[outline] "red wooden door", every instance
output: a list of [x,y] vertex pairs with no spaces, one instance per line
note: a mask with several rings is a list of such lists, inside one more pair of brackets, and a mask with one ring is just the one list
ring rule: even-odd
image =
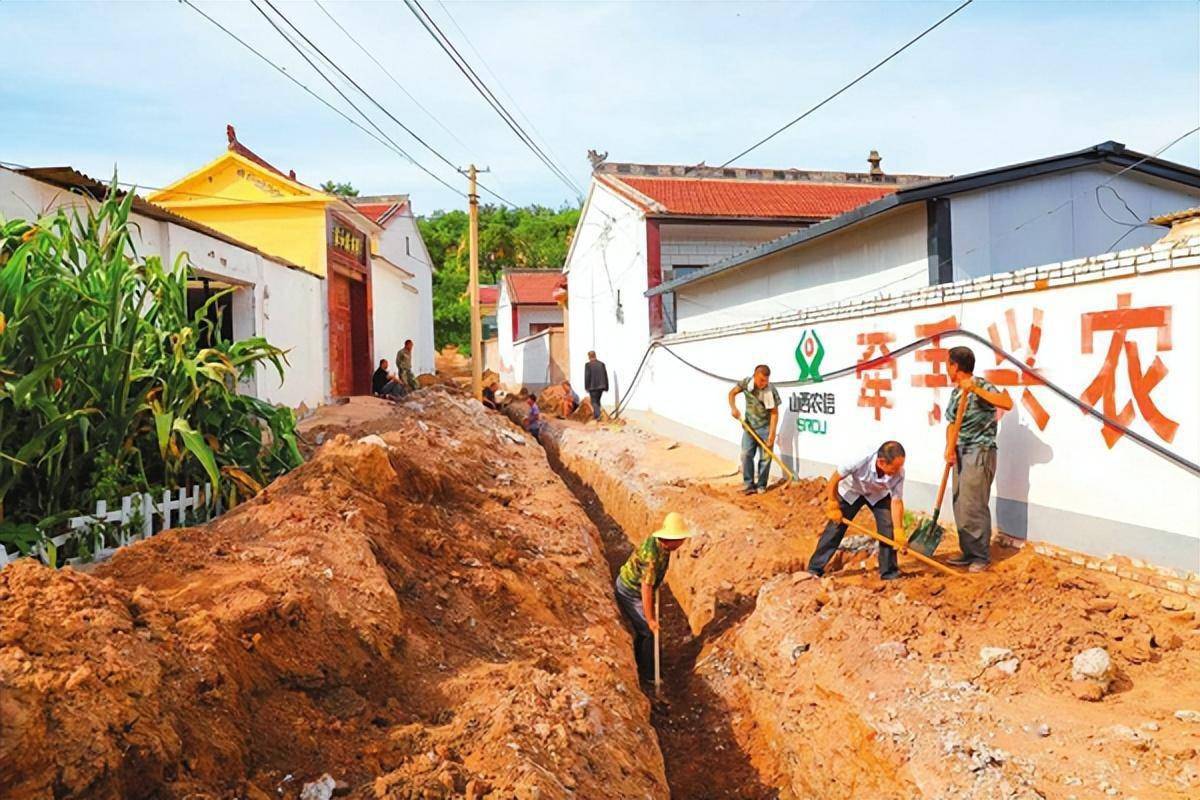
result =
[[331,375],[331,391],[334,396],[346,396],[353,393],[354,387],[351,323],[351,288],[349,279],[331,269],[327,274],[329,298],[329,360]]

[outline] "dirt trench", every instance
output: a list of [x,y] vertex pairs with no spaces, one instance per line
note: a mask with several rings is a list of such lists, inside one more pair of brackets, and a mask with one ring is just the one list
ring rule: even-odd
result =
[[306,428],[306,438],[324,441],[308,463],[273,484],[257,498],[205,526],[170,531],[124,549],[88,574],[24,561],[0,569],[0,796],[17,800],[52,798],[201,800],[294,798],[325,773],[339,783],[338,795],[379,800],[446,798],[553,800],[572,798],[666,798],[668,792],[648,701],[639,690],[628,636],[618,618],[596,529],[547,464],[542,449],[503,418],[443,387],[419,391],[396,407],[377,401],[335,409]]
[[[969,578],[943,578],[902,557],[906,578],[896,583],[879,582],[873,556],[845,553],[822,580],[801,571],[820,531],[822,481],[805,481],[751,498],[738,495],[728,461],[632,427],[601,427],[554,421],[541,438],[552,460],[601,531],[610,565],[615,563],[670,510],[682,511],[699,534],[676,553],[669,569],[664,640],[671,713],[654,713],[673,798],[924,798],[967,799],[1193,798],[1200,795],[1200,716],[1186,713],[1200,706],[1200,633],[1194,604],[1109,575],[1064,565],[1025,550],[995,550],[992,571]],[[1109,687],[1101,698],[1071,677],[1072,657],[1091,647],[1104,647],[1113,661]]]

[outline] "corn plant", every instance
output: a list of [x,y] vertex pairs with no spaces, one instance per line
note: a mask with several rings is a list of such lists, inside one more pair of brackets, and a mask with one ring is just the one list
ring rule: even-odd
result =
[[236,392],[238,380],[266,365],[282,373],[286,354],[260,337],[226,342],[208,316],[219,294],[190,315],[187,306],[188,265],[183,257],[168,269],[158,257],[140,258],[136,251],[133,224],[129,220],[133,194],[120,195],[113,184],[104,200],[78,209],[62,209],[38,221],[0,220],[0,538],[26,549],[30,541],[86,510],[96,501],[134,492],[174,488],[205,480],[224,487],[233,501],[301,462],[292,413]]

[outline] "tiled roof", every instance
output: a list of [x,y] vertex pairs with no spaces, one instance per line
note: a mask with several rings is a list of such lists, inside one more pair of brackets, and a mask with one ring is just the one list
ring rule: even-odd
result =
[[498,302],[499,290],[498,285],[480,285],[479,290],[479,300],[481,305],[494,305]]
[[771,219],[828,219],[895,192],[898,186],[892,185],[814,183],[797,181],[748,181],[724,179],[701,179],[598,174],[596,178],[634,202],[648,212],[666,215]]
[[556,304],[554,292],[564,276],[557,270],[539,269],[537,270],[512,270],[504,272],[504,277],[508,284],[508,292],[512,304]]
[[381,226],[385,225],[395,216],[404,212],[408,205],[408,195],[396,195],[394,196],[377,196],[349,197],[345,198],[362,214]]

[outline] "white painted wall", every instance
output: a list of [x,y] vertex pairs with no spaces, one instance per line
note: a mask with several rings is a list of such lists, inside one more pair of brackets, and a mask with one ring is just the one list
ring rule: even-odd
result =
[[374,258],[373,262],[372,281],[374,356],[373,362],[376,366],[381,358],[389,360],[389,369],[395,369],[396,353],[402,348],[406,338],[414,341],[414,374],[431,371],[419,365],[417,342],[424,341],[420,335],[419,328],[423,315],[423,307],[428,300],[428,294],[423,298],[413,284],[415,277],[411,279],[403,272],[381,258]]
[[[1129,226],[1159,215],[1200,204],[1200,191],[1131,171],[1114,178],[1116,168],[1093,167],[1066,173],[1045,176],[953,196],[950,201],[953,263],[956,280],[1048,263],[1092,256],[1111,250],[1118,239],[1122,248],[1146,245],[1161,237],[1162,229],[1151,226],[1131,230]],[[1128,202],[1133,215],[1121,202]],[[1110,188],[1098,188],[1111,181]],[[1108,219],[1104,212],[1122,223]]]
[[550,384],[550,359],[551,331],[547,330],[518,340],[513,347],[511,378],[509,384],[515,389],[523,386],[533,391],[539,391]]
[[[1170,336],[1161,340],[1156,329],[1137,329],[1126,340],[1137,345],[1143,372],[1158,357],[1168,372],[1149,395],[1163,415],[1179,424],[1169,441],[1153,429],[1136,403],[1132,429],[1196,462],[1200,462],[1200,300],[1200,241],[1199,237],[1178,247],[1171,262],[1165,249],[1141,249],[1064,270],[1060,265],[899,295],[866,308],[849,304],[811,312],[809,318],[788,324],[748,326],[739,331],[667,337],[673,351],[706,370],[734,379],[746,376],[758,361],[773,366],[775,381],[795,380],[799,373],[795,352],[803,332],[816,332],[824,347],[823,374],[857,363],[866,352],[857,335],[874,331],[894,335],[893,350],[918,338],[916,326],[954,317],[960,326],[986,337],[994,324],[1003,347],[1023,359],[1029,357],[1030,327],[1037,313],[1042,314],[1042,333],[1035,363],[1045,377],[1078,398],[1101,371],[1113,334],[1099,330],[1089,339],[1082,333],[1084,313],[1116,310],[1119,296],[1129,294],[1131,307],[1170,307]],[[1184,570],[1200,570],[1200,479],[1125,436],[1109,448],[1101,434],[1102,425],[1042,386],[1008,386],[1017,406],[1001,419],[994,524],[1007,532],[1098,555],[1121,553]],[[949,389],[918,388],[913,379],[932,370],[911,353],[898,359],[888,407],[876,418],[873,408],[859,404],[863,383],[853,375],[801,388],[780,389],[785,401],[799,391],[829,392],[835,399],[834,414],[783,413],[778,448],[805,475],[827,474],[834,464],[868,453],[889,437],[900,440],[907,449],[908,504],[929,508],[941,471],[945,423],[931,421],[930,411],[949,400]],[[680,426],[671,436],[686,436],[734,456],[741,431],[724,402],[730,384],[704,376],[659,349],[651,356],[632,403]],[[1123,355],[1116,369],[1115,409],[1132,400],[1128,365]],[[942,339],[943,348],[966,343],[976,351],[979,374],[998,367],[988,348],[965,339]],[[1050,415],[1041,430],[1023,396],[1025,389]],[[826,426],[825,434],[797,430],[799,416]],[[1018,341],[1011,341],[1006,315],[1011,311]],[[1050,280],[1053,288],[1037,289],[1042,280]]]
[[378,251],[385,259],[415,276],[406,282],[417,290],[415,294],[403,286],[402,274],[385,264],[377,264],[372,274],[373,283],[374,335],[375,363],[382,357],[392,361],[406,338],[414,341],[413,365],[416,373],[432,373],[434,369],[434,343],[431,260],[412,213],[410,201],[409,210],[388,220],[378,240]]
[[325,281],[303,271],[286,267],[278,263],[264,259],[262,279],[253,290],[260,313],[262,335],[271,343],[287,351],[288,363],[282,383],[274,369],[260,370],[258,378],[260,396],[274,403],[295,407],[302,403],[312,408],[325,401],[328,391],[327,349],[328,337],[324,334],[327,306]]
[[534,305],[522,304],[517,307],[518,331],[518,338],[525,338],[531,334],[531,326],[535,324],[548,324],[556,326],[563,326],[563,311],[561,306]]
[[[608,369],[610,390],[604,397],[604,405],[610,408],[625,394],[649,341],[649,305],[643,294],[647,290],[646,224],[640,211],[604,187],[593,183],[564,268],[568,278],[569,347],[573,387],[583,396],[583,367],[589,350],[595,350]],[[501,336],[506,324],[500,320]]]
[[[295,407],[302,402],[313,408],[325,399],[328,379],[324,349],[326,338],[322,333],[325,281],[301,270],[292,269],[252,251],[174,223],[152,219],[135,213],[130,219],[137,224],[136,250],[141,257],[159,256],[167,266],[176,264],[181,255],[186,254],[196,271],[214,279],[239,287],[233,295],[234,335],[241,338],[260,334],[273,344],[288,351],[290,366],[282,384],[273,370],[261,370],[239,388],[270,402]],[[0,217],[33,219],[62,207],[80,207],[93,202],[81,196],[0,167]],[[265,308],[274,308],[276,318],[272,319]]]
[[733,325],[788,314],[800,309],[860,296],[864,298],[881,290],[891,292],[928,285],[926,215],[923,203],[895,209],[842,232],[831,234],[711,279],[682,287],[676,294],[677,331],[684,332]]

